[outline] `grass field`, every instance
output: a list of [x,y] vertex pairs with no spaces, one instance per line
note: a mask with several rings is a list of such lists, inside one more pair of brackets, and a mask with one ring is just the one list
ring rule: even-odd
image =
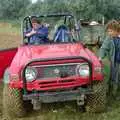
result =
[[[76,106],[76,103],[72,102],[63,103],[45,104],[42,105],[42,110],[40,111],[31,111],[25,118],[21,118],[11,119],[14,120],[120,120],[120,101],[116,101],[109,99],[108,98],[109,103],[107,104],[107,108],[105,112],[103,113],[86,113],[78,110],[80,109]],[[6,23],[0,23],[0,49],[8,48],[13,47],[19,46],[21,42],[20,31],[21,30],[10,24]],[[2,120],[2,90],[3,86],[1,83],[0,88],[0,120]],[[107,73],[108,73],[109,69],[107,65],[105,67],[105,73]],[[109,74],[106,74],[106,82]],[[107,64],[106,60],[105,63],[106,64]],[[5,120],[4,118],[3,120]]]
[[0,51],[2,49],[15,47],[19,46],[22,41],[20,30],[18,27],[11,25],[13,24],[7,23],[0,23]]

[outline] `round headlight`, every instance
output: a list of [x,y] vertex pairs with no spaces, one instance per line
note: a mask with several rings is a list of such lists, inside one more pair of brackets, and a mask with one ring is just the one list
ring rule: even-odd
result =
[[81,76],[85,77],[89,76],[90,72],[89,73],[89,68],[88,64],[83,64],[85,63],[77,65],[76,69],[76,73]]
[[26,80],[29,82],[31,82],[36,79],[37,75],[37,70],[35,68],[29,67],[27,69],[26,67],[25,74]]

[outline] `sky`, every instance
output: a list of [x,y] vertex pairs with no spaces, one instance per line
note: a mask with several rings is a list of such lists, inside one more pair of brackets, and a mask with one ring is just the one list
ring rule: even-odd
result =
[[36,3],[38,1],[36,0],[30,0],[33,2],[31,3]]
[[[31,3],[35,3],[39,0],[30,0],[33,2]],[[45,0],[40,0],[43,2]]]

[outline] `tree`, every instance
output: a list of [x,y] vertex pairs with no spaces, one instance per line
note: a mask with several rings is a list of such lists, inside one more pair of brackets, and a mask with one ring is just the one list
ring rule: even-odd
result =
[[5,1],[1,0],[0,0],[0,4],[1,2],[0,7],[1,14],[0,17],[1,17],[5,19],[17,19],[25,14],[26,10],[28,4],[30,4],[30,1],[28,0],[3,0]]
[[1,18],[10,19],[16,19],[21,17],[27,14],[29,15],[34,14],[51,13],[55,12],[53,13],[60,12],[58,13],[65,12],[69,12],[75,15],[78,19],[83,18],[81,19],[86,19],[101,20],[103,16],[104,16],[106,20],[113,19],[113,18],[118,19],[120,15],[120,7],[119,0],[39,0],[35,3],[33,4],[32,5],[31,0],[0,0],[0,9],[1,13],[0,16]]

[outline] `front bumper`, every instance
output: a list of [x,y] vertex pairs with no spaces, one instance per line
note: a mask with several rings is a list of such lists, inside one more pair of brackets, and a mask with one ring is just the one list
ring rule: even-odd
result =
[[24,94],[23,97],[24,100],[36,100],[42,103],[47,103],[58,102],[71,101],[76,100],[81,101],[79,100],[83,99],[83,95],[92,94],[93,94],[93,92],[91,88],[82,88],[80,87],[76,90],[63,91],[57,92],[48,92],[38,93]]

